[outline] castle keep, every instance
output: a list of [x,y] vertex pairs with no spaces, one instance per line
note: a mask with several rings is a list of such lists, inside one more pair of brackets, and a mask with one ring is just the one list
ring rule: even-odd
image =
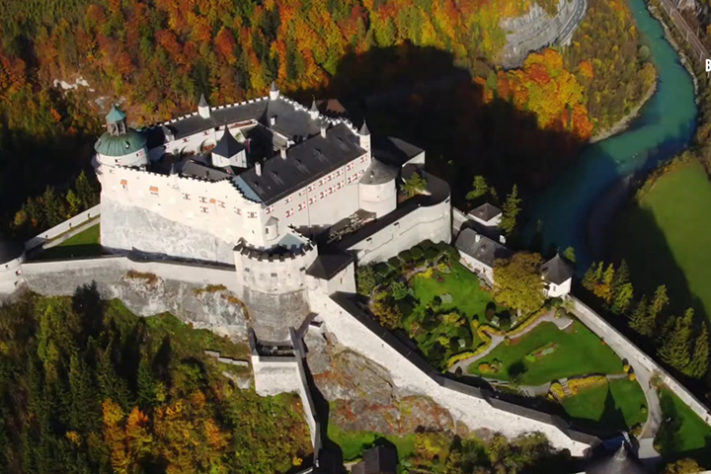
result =
[[[286,341],[290,327],[299,327],[313,308],[309,292],[355,291],[354,260],[362,262],[385,259],[425,239],[451,241],[451,214],[448,185],[424,171],[425,151],[396,138],[373,139],[365,123],[358,130],[346,119],[329,117],[319,112],[314,101],[310,109],[282,95],[273,84],[268,97],[212,108],[202,96],[196,112],[144,130],[130,129],[125,116],[115,105],[106,117],[107,130],[96,143],[95,171],[101,184],[101,245],[113,252],[139,254],[151,258],[220,264],[234,268],[237,292],[252,313],[252,325],[260,341]],[[422,194],[408,200],[398,194],[398,179],[419,172],[428,184]]]

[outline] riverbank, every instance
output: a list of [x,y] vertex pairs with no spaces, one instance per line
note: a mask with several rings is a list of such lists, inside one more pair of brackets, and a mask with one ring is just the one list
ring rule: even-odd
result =
[[611,127],[590,138],[589,143],[593,144],[606,139],[623,132],[640,116],[641,109],[643,108],[657,91],[657,81],[655,81],[640,100],[637,105]]

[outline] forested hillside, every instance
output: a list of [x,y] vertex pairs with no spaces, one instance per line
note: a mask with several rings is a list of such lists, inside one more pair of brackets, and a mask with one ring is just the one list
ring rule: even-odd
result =
[[[517,171],[503,181],[521,181],[518,170],[544,169],[555,159],[564,159],[576,151],[574,144],[617,121],[641,96],[653,77],[625,0],[590,0],[589,10],[570,47],[562,50],[563,62],[552,52],[533,57],[521,71],[496,71],[496,57],[506,40],[499,23],[502,18],[525,13],[535,1],[551,12],[556,0],[347,0],[216,0],[71,0],[53,3],[40,0],[10,0],[0,3],[0,211],[1,233],[26,197],[41,195],[48,184],[58,186],[61,195],[82,166],[87,169],[92,145],[101,128],[101,112],[113,101],[121,101],[133,122],[143,125],[193,110],[202,91],[214,105],[263,94],[272,80],[277,80],[281,89],[305,100],[313,94],[344,96],[359,91],[366,82],[387,91],[403,82],[427,81],[459,69],[480,80],[468,89],[454,92],[467,98],[445,101],[447,120],[436,119],[436,125],[456,119],[454,141],[442,149],[441,136],[449,132],[430,126],[413,141],[448,160],[455,160],[471,176],[476,167],[509,166]],[[497,137],[494,157],[475,137],[488,125],[477,122],[482,116],[490,124],[493,113],[496,132],[508,146],[501,147]],[[68,93],[51,86],[57,78],[72,83],[81,75],[90,85]],[[443,108],[440,97],[409,97],[426,108]],[[480,147],[481,163],[462,162],[464,153],[471,153],[472,145]],[[488,110],[497,99],[513,105],[514,111]],[[510,140],[506,133],[523,126],[527,140]],[[407,136],[409,131],[402,127],[386,131]],[[532,113],[532,124],[517,123]]]
[[285,472],[300,464],[311,452],[310,438],[298,396],[289,394],[263,398],[250,389],[238,390],[223,373],[233,377],[250,377],[249,368],[243,373],[203,354],[204,349],[212,349],[232,357],[246,357],[246,349],[204,330],[193,330],[169,315],[140,318],[128,312],[119,301],[101,302],[92,288],[82,288],[71,298],[49,298],[29,296],[18,303],[0,308],[0,471],[6,473],[32,472],[37,473],[62,472],[90,473],[166,472],[170,473]]

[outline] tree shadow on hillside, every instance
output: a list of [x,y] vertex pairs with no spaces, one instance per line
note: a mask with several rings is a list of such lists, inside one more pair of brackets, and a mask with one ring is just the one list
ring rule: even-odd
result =
[[[457,64],[452,54],[441,50],[404,43],[396,47],[376,48],[360,54],[348,54],[342,58],[328,88],[300,91],[295,95],[303,102],[323,98],[338,98],[358,126],[365,117],[373,135],[400,137],[426,150],[428,168],[437,175],[448,180],[456,203],[463,203],[474,174],[483,174],[501,189],[508,190],[514,182],[528,189],[538,189],[550,180],[556,172],[574,157],[584,143],[568,132],[540,130],[533,114],[519,110],[503,100],[485,101],[482,86],[474,82],[470,72]],[[482,65],[482,72],[486,73],[487,67]]]

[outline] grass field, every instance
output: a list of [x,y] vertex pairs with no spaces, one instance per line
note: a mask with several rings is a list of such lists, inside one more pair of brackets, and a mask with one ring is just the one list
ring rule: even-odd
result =
[[341,429],[332,423],[328,424],[328,436],[332,441],[340,446],[345,461],[349,461],[360,458],[365,450],[374,445],[375,441],[380,438],[384,438],[391,442],[396,447],[398,454],[398,459],[402,460],[411,456],[414,451],[415,434],[413,433],[401,437],[388,435],[382,435],[371,432],[349,432]]
[[424,305],[431,303],[435,296],[441,296],[449,293],[452,297],[452,303],[444,303],[439,307],[443,311],[457,309],[461,313],[469,317],[476,316],[483,320],[487,305],[492,302],[491,295],[480,287],[478,278],[458,262],[451,265],[451,273],[439,273],[443,281],[439,281],[434,277],[426,277],[421,274],[414,277],[410,284],[414,292],[414,296]]
[[[544,322],[521,338],[511,340],[510,345],[503,343],[498,346],[486,357],[470,365],[469,372],[474,374],[502,380],[514,380],[523,385],[538,385],[564,377],[596,373],[605,374],[621,373],[623,366],[622,361],[609,346],[603,344],[599,338],[577,321],[564,331],[560,331],[553,323]],[[527,355],[551,342],[557,344],[555,351],[532,362],[526,359]],[[491,363],[495,360],[501,361],[502,369],[497,373],[481,374],[478,369],[479,363],[486,362]]]
[[562,404],[567,415],[584,423],[589,421],[592,425],[597,424],[611,430],[628,429],[645,422],[647,416],[645,395],[638,383],[624,379],[615,379],[603,385],[585,390],[575,396],[564,399]]
[[660,178],[642,199],[638,206],[634,205],[625,210],[617,220],[612,250],[613,257],[626,259],[630,265],[633,279],[637,287],[648,293],[661,283],[667,284],[675,311],[692,305],[711,318],[711,252],[699,250],[711,248],[711,186],[701,165],[697,163],[690,163]]
[[98,223],[86,229],[71,237],[55,247],[44,250],[38,257],[40,259],[56,259],[93,256],[101,255],[103,251],[99,242],[100,238],[100,226]]
[[661,454],[667,457],[692,457],[696,459],[706,467],[711,467],[711,428],[693,412],[669,389],[663,388],[660,394],[660,401],[665,421],[662,425],[655,441],[655,445]]

